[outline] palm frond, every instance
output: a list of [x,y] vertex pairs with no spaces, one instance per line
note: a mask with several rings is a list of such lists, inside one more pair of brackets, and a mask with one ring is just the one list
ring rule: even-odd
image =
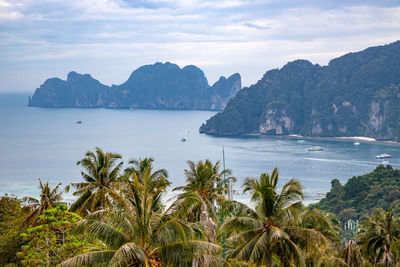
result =
[[85,253],[71,258],[67,260],[62,262],[59,266],[62,267],[66,267],[87,266],[107,266],[109,262],[116,252],[112,250],[105,250],[103,251],[97,251]]
[[134,243],[129,242],[123,245],[116,251],[112,258],[109,262],[108,266],[112,267],[125,266],[139,265],[139,266],[146,262],[146,256],[142,249]]

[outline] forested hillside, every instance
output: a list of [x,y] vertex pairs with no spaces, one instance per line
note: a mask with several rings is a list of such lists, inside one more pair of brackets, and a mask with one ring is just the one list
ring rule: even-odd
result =
[[300,134],[306,136],[367,136],[382,139],[389,139],[400,140],[400,41],[391,44],[377,47],[372,47],[360,52],[347,54],[341,57],[331,60],[327,66],[321,66],[305,60],[298,60],[290,62],[280,69],[270,70],[255,84],[240,91],[228,104],[225,109],[208,120],[200,129],[202,133],[218,135],[234,135],[254,133],[261,134]]
[[400,169],[395,169],[388,165],[387,166],[379,165],[373,172],[359,176],[355,176],[349,179],[346,184],[342,185],[337,178],[331,181],[332,188],[320,202],[316,206],[322,209],[337,215],[340,220],[345,221],[350,219],[354,220],[361,219],[371,213],[376,208],[388,209],[390,206],[396,212],[400,212]]

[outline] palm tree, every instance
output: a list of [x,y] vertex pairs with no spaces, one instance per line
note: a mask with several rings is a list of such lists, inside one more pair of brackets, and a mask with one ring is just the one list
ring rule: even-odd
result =
[[360,231],[356,236],[356,242],[361,246],[361,251],[373,264],[375,266],[379,263],[386,267],[394,265],[399,260],[399,255],[398,250],[393,248],[398,247],[400,234],[400,218],[394,215],[393,210],[389,208],[387,211],[380,209],[376,209],[372,215],[368,217],[367,221],[361,224]]
[[197,195],[199,201],[194,204],[191,209],[188,220],[192,222],[200,221],[207,226],[208,234],[208,241],[212,242],[216,242],[218,217],[217,216],[214,209],[214,204],[221,204],[225,199],[224,193],[226,193],[227,183],[227,179],[224,180],[223,176],[230,175],[231,173],[230,169],[220,172],[219,169],[219,162],[217,162],[213,165],[209,159],[195,163],[191,161],[188,161],[189,169],[184,170],[186,178],[186,185],[174,188],[174,191],[179,190],[184,192],[178,196],[178,200],[184,202],[188,193],[193,193]]
[[32,197],[25,197],[22,199],[32,211],[28,217],[24,220],[23,225],[33,224],[37,221],[38,216],[42,214],[45,209],[53,208],[61,203],[62,197],[62,192],[59,191],[60,183],[52,189],[50,187],[47,181],[44,185],[39,178],[39,183],[40,183],[39,187],[41,191],[40,195],[40,199],[36,199]]
[[342,266],[343,260],[339,257],[337,257],[337,251],[340,247],[340,241],[339,237],[340,223],[333,215],[324,211],[317,209],[311,209],[303,207],[304,211],[300,214],[299,221],[297,224],[298,227],[305,229],[311,233],[315,232],[314,236],[317,237],[320,235],[319,239],[318,246],[302,238],[297,239],[298,235],[292,235],[292,240],[301,247],[303,253],[306,258],[306,262],[308,266]]
[[298,180],[292,179],[285,184],[280,193],[277,192],[278,176],[278,170],[276,167],[271,174],[264,173],[258,178],[247,178],[244,182],[244,193],[250,192],[252,201],[255,205],[255,210],[239,202],[230,202],[226,204],[226,208],[232,215],[222,224],[222,231],[226,231],[229,237],[228,241],[233,249],[228,257],[258,265],[273,266],[278,263],[283,266],[305,266],[306,252],[311,250],[318,251],[317,246],[325,246],[330,240],[319,229],[331,228],[330,224],[325,219],[321,224],[321,218],[305,210],[299,200],[303,199],[302,186]]
[[110,208],[97,211],[89,215],[78,223],[76,231],[84,233],[100,240],[107,246],[107,250],[91,252],[74,257],[64,262],[60,266],[76,266],[101,264],[105,266],[190,266],[194,258],[200,258],[205,255],[217,260],[213,255],[219,253],[219,246],[204,241],[205,234],[200,224],[192,224],[182,219],[188,215],[191,204],[189,200],[197,202],[197,195],[186,196],[188,206],[176,201],[166,210],[161,202],[169,183],[165,176],[160,174],[165,171],[152,171],[151,158],[135,162],[130,177],[124,184],[122,191],[126,202],[124,206]]
[[321,256],[323,257],[319,257],[317,264],[313,266],[322,267],[333,267],[331,266],[340,267],[346,267],[348,266],[345,261],[341,258],[340,258],[333,256]]
[[346,245],[346,246],[341,253],[341,257],[345,260],[346,266],[350,267],[354,267],[363,266],[364,262],[360,249],[357,245],[353,240],[349,240]]
[[160,169],[153,172],[153,164],[154,158],[145,158],[142,160],[138,160],[134,159],[129,162],[130,166],[125,169],[125,182],[128,182],[128,184],[137,180],[143,181],[147,180],[152,182],[152,185],[147,185],[151,187],[150,191],[163,190],[170,185],[170,183],[167,178],[168,178],[168,172],[164,169]]
[[[88,151],[83,159],[77,162],[77,165],[81,165],[87,172],[80,172],[85,181],[71,184],[76,190],[73,195],[80,197],[70,206],[70,211],[76,212],[81,215],[85,215],[88,211],[92,212],[104,208],[109,205],[112,201],[117,202],[122,202],[121,198],[117,191],[120,179],[120,173],[123,163],[121,160],[121,155],[108,152],[106,153],[101,149],[97,147],[95,153]],[[65,190],[69,192],[69,185]]]

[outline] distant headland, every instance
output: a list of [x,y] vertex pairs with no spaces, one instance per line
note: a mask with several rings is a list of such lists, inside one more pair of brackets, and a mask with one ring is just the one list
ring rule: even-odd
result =
[[400,40],[387,45],[369,48],[363,51],[355,53],[350,53],[330,61],[327,66],[315,65],[306,60],[298,60],[288,63],[280,69],[269,70],[256,84],[239,91],[222,112],[218,113],[201,126],[200,132],[213,135],[241,135],[246,134],[279,135],[299,134],[303,136],[314,137],[366,136],[381,140],[400,141]]
[[134,71],[126,82],[120,85],[105,86],[88,74],[79,74],[73,71],[69,73],[66,81],[56,78],[47,79],[35,92],[33,96],[29,98],[29,106],[50,108],[67,107],[94,108],[94,107],[117,108],[173,109],[220,110],[224,108],[229,100],[241,89],[241,77],[237,72],[228,78],[222,77],[210,87],[202,70],[195,66],[191,65],[181,68],[177,65],[168,62],[164,63],[158,63],[142,66]]

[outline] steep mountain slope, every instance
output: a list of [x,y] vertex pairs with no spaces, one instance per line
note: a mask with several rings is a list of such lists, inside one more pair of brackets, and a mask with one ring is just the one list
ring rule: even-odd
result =
[[114,85],[110,87],[103,85],[88,74],[82,75],[75,72],[69,73],[66,81],[55,78],[49,79],[36,90],[28,105],[40,107],[97,107],[120,108],[143,108],[166,109],[201,109],[222,110],[230,99],[241,89],[241,79],[239,74],[235,74],[228,78],[221,77],[213,86],[209,86],[203,71],[192,65],[181,68],[177,65],[167,62],[143,66],[134,71],[126,82],[118,86]]
[[297,60],[286,64],[283,68],[269,71],[256,84],[242,90],[229,102],[225,109],[208,120],[199,130],[203,133],[221,135],[232,135],[253,133],[266,134],[301,134],[307,136],[353,136],[360,135],[374,137],[381,139],[400,139],[400,41],[388,45],[369,48],[361,52],[348,54],[329,62],[328,66],[319,66],[304,60]]

